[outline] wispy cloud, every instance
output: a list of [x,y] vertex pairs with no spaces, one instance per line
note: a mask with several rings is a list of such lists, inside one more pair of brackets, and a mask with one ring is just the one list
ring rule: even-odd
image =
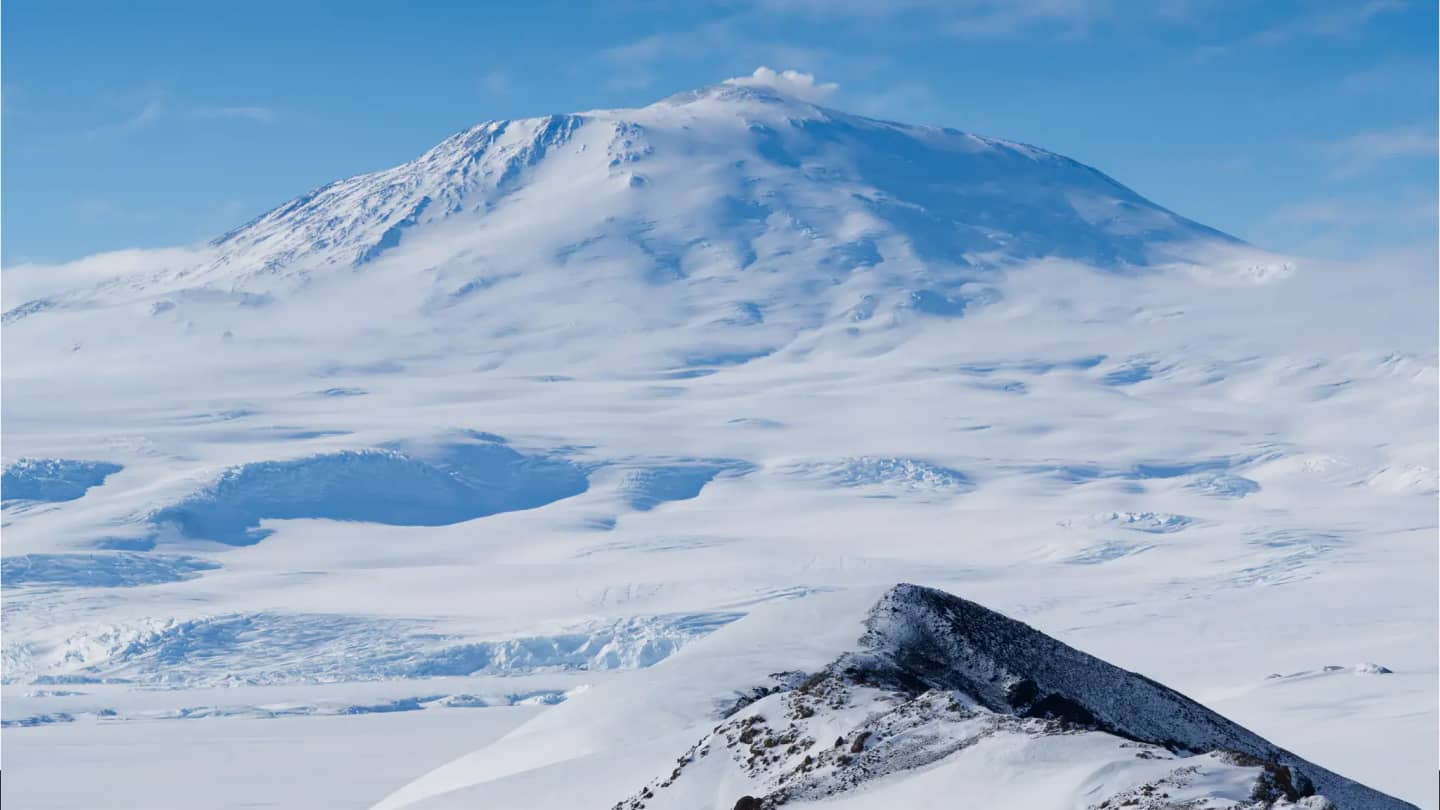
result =
[[1269,244],[1288,245],[1287,249],[1311,256],[1366,258],[1378,252],[1410,253],[1417,257],[1428,257],[1429,272],[1433,274],[1435,247],[1435,223],[1440,213],[1433,191],[1419,186],[1385,190],[1383,194],[1368,197],[1332,196],[1296,200],[1275,209],[1255,223],[1256,237]]
[[152,93],[139,107],[122,119],[99,125],[88,130],[84,133],[87,138],[93,139],[131,134],[146,129],[160,119],[166,110],[166,104],[162,95]]
[[1260,45],[1277,45],[1308,38],[1341,38],[1355,35],[1373,19],[1387,13],[1404,9],[1407,4],[1404,0],[1361,0],[1361,2],[1347,2],[1323,7],[1294,17],[1270,28],[1258,32],[1251,36],[1250,43]]
[[1349,73],[1336,85],[1336,89],[1347,93],[1373,95],[1402,91],[1406,93],[1422,91],[1434,97],[1437,82],[1434,59],[1401,58],[1403,59],[1384,61]]
[[1440,151],[1440,137],[1433,126],[1414,125],[1394,128],[1365,130],[1317,146],[1319,153],[1329,161],[1335,174],[1344,176],[1362,172],[1389,161],[1422,158],[1434,158]]
[[606,83],[613,89],[639,89],[652,85],[658,77],[657,65],[665,62],[702,60],[738,42],[732,20],[719,20],[688,30],[657,33],[600,51],[600,59],[614,72]]
[[1067,36],[1081,36],[1100,26],[1123,26],[1145,22],[1185,20],[1190,10],[1190,3],[1176,0],[1139,4],[1110,2],[1106,0],[1022,0],[1018,2],[972,1],[961,4],[944,28],[950,33],[964,37],[1008,36],[1039,29],[1050,29]]
[[1195,0],[1155,0],[1145,3],[1126,2],[1122,0],[757,0],[758,7],[771,13],[864,19],[899,17],[929,17],[938,30],[960,37],[972,38],[1009,36],[1038,29],[1047,29],[1065,35],[1080,35],[1099,25],[1128,25],[1140,22],[1181,20],[1190,16],[1198,4]]
[[820,49],[792,45],[770,39],[760,33],[755,20],[732,17],[706,23],[691,29],[658,33],[599,51],[599,60],[610,73],[604,85],[611,90],[634,90],[650,87],[658,81],[664,64],[710,62],[719,65],[722,70],[750,70],[755,64],[780,64],[803,70],[815,70],[827,60],[828,53]]
[[662,61],[671,58],[677,51],[672,44],[682,38],[684,34],[654,34],[622,45],[606,48],[599,52],[599,57],[609,71],[609,75],[604,82],[606,89],[624,91],[645,89],[653,85],[658,78],[656,65]]
[[270,123],[276,118],[276,113],[272,108],[264,106],[211,106],[207,105],[191,108],[190,114],[199,118],[249,121],[264,124]]
[[1337,40],[1361,36],[1373,20],[1386,14],[1403,10],[1408,6],[1407,0],[1339,0],[1339,2],[1317,3],[1307,6],[1305,11],[1288,17],[1280,21],[1239,36],[1228,42],[1206,44],[1195,49],[1194,56],[1199,61],[1222,57],[1236,52],[1255,48],[1276,47],[1319,39]]
[[161,89],[150,89],[131,96],[132,111],[115,120],[95,126],[80,133],[85,138],[91,140],[126,136],[147,130],[168,119],[172,121],[190,119],[244,122],[258,124],[270,124],[276,119],[277,113],[272,107],[259,105],[186,104],[174,99],[170,93]]
[[1411,191],[1385,205],[1377,205],[1341,197],[1306,200],[1281,206],[1268,215],[1267,221],[1274,224],[1290,226],[1330,226],[1356,227],[1365,225],[1424,222],[1434,222],[1440,211],[1434,196],[1416,191]]
[[[1103,28],[1129,28],[1160,24],[1204,30],[1222,18],[1229,18],[1243,29],[1245,22],[1271,10],[1274,6],[1237,0],[1151,0],[1142,3],[1129,0],[752,0],[752,7],[765,13],[830,19],[841,18],[863,21],[906,18],[926,20],[933,29],[961,38],[1000,38],[1042,32],[1064,37],[1081,37]],[[1242,35],[1234,42],[1203,45],[1200,56],[1218,56],[1238,46],[1274,45],[1310,38],[1336,38],[1354,35],[1375,18],[1405,8],[1410,0],[1304,0],[1291,8],[1299,9],[1279,20],[1268,22],[1266,26]]]
[[884,119],[901,120],[911,123],[941,123],[946,113],[954,113],[954,108],[944,102],[929,85],[914,79],[906,79],[882,88],[846,93],[847,104],[846,108],[867,115]]

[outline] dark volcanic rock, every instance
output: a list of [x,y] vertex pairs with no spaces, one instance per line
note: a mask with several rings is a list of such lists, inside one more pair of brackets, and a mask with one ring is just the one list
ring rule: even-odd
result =
[[871,611],[859,650],[842,656],[832,668],[859,680],[917,695],[931,689],[957,690],[997,713],[1053,719],[1182,752],[1231,751],[1269,766],[1291,797],[1321,793],[1342,808],[1405,808],[1413,806],[1358,784],[1296,756],[1168,687],[1079,651],[1027,625],[966,600],[941,591],[903,583],[889,590]]

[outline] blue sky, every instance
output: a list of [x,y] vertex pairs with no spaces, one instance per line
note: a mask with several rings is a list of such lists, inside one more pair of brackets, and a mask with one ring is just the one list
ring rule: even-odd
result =
[[670,93],[749,73],[759,65],[806,71],[840,86],[829,105],[906,122],[938,124],[1033,143],[1093,165],[1168,208],[1271,249],[1323,256],[1434,255],[1436,234],[1436,3],[1410,0],[1152,0],[1144,3],[1119,0],[736,0],[714,3],[633,0],[610,3],[256,2],[228,4],[13,1],[5,3],[0,98],[3,102],[3,262],[58,261],[112,249],[201,242],[319,184],[406,161],[453,132],[484,120],[647,103]]

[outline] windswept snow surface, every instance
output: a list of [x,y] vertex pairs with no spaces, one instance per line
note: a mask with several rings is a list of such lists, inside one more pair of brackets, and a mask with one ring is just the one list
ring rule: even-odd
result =
[[[737,617],[915,582],[961,594],[1114,664],[1163,682],[1310,762],[1430,809],[1436,807],[1436,355],[1433,268],[1381,261],[1353,267],[1272,255],[1170,213],[1087,166],[1029,145],[846,115],[752,84],[723,84],[637,108],[478,125],[399,168],[340,181],[293,200],[203,247],[99,255],[64,266],[9,266],[3,276],[3,643],[7,805],[190,808],[195,797],[123,792],[165,782],[165,749],[217,744],[186,709],[221,707],[207,723],[330,723],[338,707],[418,707],[400,739],[355,720],[356,747],[408,752],[406,736],[509,704],[503,695],[579,707],[584,685],[629,684]],[[1069,737],[1018,754],[998,735],[973,771],[1022,774],[986,790],[1014,789],[1036,764],[1113,754]],[[283,778],[261,787],[242,769],[202,801],[323,807]],[[46,802],[40,763],[65,751],[107,792]],[[1204,760],[1189,785],[1226,783],[1246,766]],[[800,645],[770,673],[824,666]],[[114,754],[119,738],[157,751],[140,763]],[[1369,663],[1392,670],[1266,679]],[[149,769],[152,780],[105,780],[107,769]],[[614,742],[578,726],[572,746]],[[560,766],[534,778],[573,782]],[[312,707],[279,718],[270,705]],[[523,756],[569,756],[548,745]]]

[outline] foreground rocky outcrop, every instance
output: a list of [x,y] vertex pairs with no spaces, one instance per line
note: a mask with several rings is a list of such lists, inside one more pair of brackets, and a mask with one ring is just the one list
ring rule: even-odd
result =
[[1028,810],[1126,809],[1359,810],[1413,807],[1309,762],[1161,684],[1072,648],[1030,626],[943,591],[903,583],[884,591],[824,593],[751,614],[654,667],[567,701],[493,745],[444,767],[387,798],[378,808],[508,806],[537,808],[610,807],[614,810],[767,810],[815,805],[856,810],[885,808],[1022,807]]
[[1302,759],[1165,686],[1074,649],[1022,623],[943,591],[903,584],[888,590],[870,612],[858,645],[818,672],[775,674],[772,688],[739,700],[732,713],[679,758],[673,771],[615,805],[615,810],[683,806],[665,797],[702,759],[717,758],[754,786],[752,792],[734,799],[734,810],[760,810],[830,798],[853,790],[864,794],[864,807],[887,806],[879,797],[905,774],[998,749],[1009,750],[1012,761],[1039,764],[1070,748],[1083,761],[1107,752],[1116,759],[1102,769],[1111,772],[1091,785],[1091,808],[1402,808],[1408,805]]

